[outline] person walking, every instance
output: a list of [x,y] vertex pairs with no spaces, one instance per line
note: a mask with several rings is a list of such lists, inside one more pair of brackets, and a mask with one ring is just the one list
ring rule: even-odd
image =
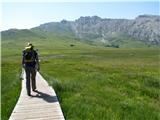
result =
[[36,72],[40,70],[39,60],[38,57],[38,53],[37,53],[35,49],[34,51],[34,46],[30,43],[28,43],[24,50],[22,52],[22,67],[24,68],[26,75],[26,87],[28,96],[31,96],[31,82],[32,84],[32,89],[35,93],[36,89]]

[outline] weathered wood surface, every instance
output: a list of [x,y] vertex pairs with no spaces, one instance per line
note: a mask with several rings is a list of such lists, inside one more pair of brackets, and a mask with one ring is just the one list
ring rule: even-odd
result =
[[37,90],[39,91],[35,92],[31,91],[31,96],[28,96],[27,93],[26,88],[26,84],[25,73],[23,74],[22,87],[21,93],[18,101],[9,119],[10,120],[65,120],[60,106],[56,95],[54,90],[48,84],[38,72],[37,73],[36,78]]

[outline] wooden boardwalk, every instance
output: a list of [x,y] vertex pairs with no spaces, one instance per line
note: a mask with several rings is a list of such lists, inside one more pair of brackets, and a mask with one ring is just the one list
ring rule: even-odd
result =
[[10,120],[65,120],[60,106],[56,95],[54,90],[48,84],[38,72],[37,73],[36,79],[37,85],[37,92],[31,92],[32,97],[27,95],[26,86],[25,81],[26,83],[25,74],[25,73],[23,74],[22,87],[21,93],[18,101],[9,119]]

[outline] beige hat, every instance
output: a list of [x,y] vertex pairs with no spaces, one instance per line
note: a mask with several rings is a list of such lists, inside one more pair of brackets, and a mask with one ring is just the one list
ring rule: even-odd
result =
[[34,48],[33,47],[32,43],[27,43],[26,47],[24,48],[27,50],[32,49],[30,48]]

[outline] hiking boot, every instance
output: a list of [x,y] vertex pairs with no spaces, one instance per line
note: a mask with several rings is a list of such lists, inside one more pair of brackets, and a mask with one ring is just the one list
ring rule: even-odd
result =
[[32,96],[30,95],[32,94],[28,93],[27,92],[28,96]]
[[37,89],[33,89],[34,92],[37,92]]

